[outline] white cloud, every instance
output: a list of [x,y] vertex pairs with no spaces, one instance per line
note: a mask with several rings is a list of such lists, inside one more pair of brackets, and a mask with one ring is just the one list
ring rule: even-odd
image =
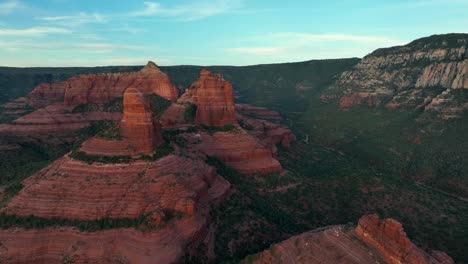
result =
[[359,35],[349,34],[315,34],[296,32],[281,32],[246,38],[242,40],[237,40],[239,43],[238,47],[228,47],[225,51],[236,54],[248,56],[253,56],[260,60],[267,59],[271,62],[299,61],[303,60],[314,59],[347,57],[363,56],[378,48],[404,44],[404,42],[396,39],[380,36]]
[[16,10],[21,8],[22,6],[22,4],[18,1],[8,1],[0,3],[0,14],[2,15],[9,14]]
[[367,43],[371,43],[387,45],[398,45],[403,43],[399,40],[391,38],[379,36],[367,36],[347,34],[315,34],[295,32],[282,32],[251,38],[251,40],[279,40],[292,42],[297,43],[324,42],[344,42]]
[[128,15],[135,17],[148,16],[157,16],[173,18],[190,21],[191,20],[196,20],[238,10],[242,7],[243,0],[220,0],[208,1],[199,1],[176,5],[172,7],[167,7],[155,2],[144,2],[145,7],[144,9],[132,12]]
[[109,17],[105,15],[98,13],[91,13],[81,12],[79,13],[74,15],[56,16],[51,16],[37,17],[37,19],[48,22],[60,25],[67,26],[75,26],[84,24],[97,23],[105,23],[109,21]]
[[49,27],[30,27],[32,28],[20,29],[6,29],[0,28],[0,36],[8,36],[27,37],[39,37],[51,34],[66,34],[71,33],[71,31],[63,28]]

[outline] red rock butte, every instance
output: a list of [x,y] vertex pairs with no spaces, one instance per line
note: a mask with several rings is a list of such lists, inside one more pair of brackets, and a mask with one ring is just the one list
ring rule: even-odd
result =
[[155,151],[156,147],[162,144],[163,140],[161,132],[161,127],[158,120],[156,118],[155,111],[139,90],[135,88],[130,88],[125,91],[124,98],[124,109],[123,118],[121,122],[121,129],[123,136],[127,138],[129,142],[138,152],[150,155]]
[[197,102],[197,110],[195,119],[195,123],[199,125],[214,126],[237,125],[237,122],[235,114],[235,109],[232,84],[224,79],[221,74],[213,74],[207,70],[201,70],[199,81],[195,82]]
[[355,231],[358,237],[377,250],[389,264],[396,264],[405,263],[418,264],[441,263],[453,263],[453,260],[446,254],[442,252],[437,252],[436,256],[430,256],[426,253],[415,246],[408,238],[401,225],[398,221],[391,219],[387,219],[381,220],[377,214],[362,216]]
[[438,251],[433,251],[430,255],[413,245],[404,232],[400,223],[392,219],[388,219],[381,221],[377,215],[366,215],[361,218],[356,229],[350,229],[343,226],[334,226],[313,230],[290,238],[282,242],[273,245],[268,249],[256,255],[247,257],[241,264],[274,264],[272,263],[293,264],[325,263],[348,264],[373,264],[377,263],[400,264],[454,264],[453,260],[445,253]]
[[126,73],[117,73],[95,74],[84,75],[71,78],[62,82],[54,83],[43,83],[37,86],[28,97],[29,104],[37,107],[41,107],[48,104],[52,101],[63,101],[66,106],[76,106],[88,103],[105,103],[117,97],[122,96],[125,90],[130,87],[137,87],[142,93],[147,94],[155,93],[169,100],[175,101],[178,96],[178,91],[172,83],[168,75],[162,72],[151,60],[143,69],[138,72]]

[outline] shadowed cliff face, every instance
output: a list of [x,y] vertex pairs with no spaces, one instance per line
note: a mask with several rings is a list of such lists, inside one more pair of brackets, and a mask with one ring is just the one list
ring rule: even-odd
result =
[[[442,118],[447,119],[456,117],[468,108],[464,98],[460,98],[459,91],[465,92],[468,87],[468,37],[465,33],[448,35],[434,36],[414,41],[404,46],[377,50],[366,57],[350,71],[345,71],[335,83],[324,93],[329,95],[334,94],[341,100],[340,107],[346,109],[354,105],[365,104],[372,106],[378,106],[383,105],[389,108],[408,108],[413,109],[420,108],[436,112]],[[327,96],[322,96],[325,101]]]
[[121,128],[123,136],[127,138],[131,145],[135,147],[138,152],[150,155],[155,151],[156,147],[163,143],[160,122],[154,117],[157,115],[151,107],[149,102],[146,101],[142,93],[135,88],[128,88],[124,94],[124,109],[123,118],[121,122]]

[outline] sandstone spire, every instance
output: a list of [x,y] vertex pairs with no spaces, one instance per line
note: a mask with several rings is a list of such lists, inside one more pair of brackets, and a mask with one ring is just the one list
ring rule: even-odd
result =
[[144,154],[151,155],[159,145],[163,142],[160,125],[158,121],[155,117],[154,111],[148,101],[146,101],[142,93],[135,88],[128,88],[124,94],[124,115],[121,124],[122,133],[129,141],[132,146],[136,148],[136,151]]
[[195,123],[210,126],[214,126],[237,125],[237,122],[235,114],[235,109],[232,84],[224,79],[221,74],[213,74],[205,69],[201,71],[196,92],[197,100],[197,109]]

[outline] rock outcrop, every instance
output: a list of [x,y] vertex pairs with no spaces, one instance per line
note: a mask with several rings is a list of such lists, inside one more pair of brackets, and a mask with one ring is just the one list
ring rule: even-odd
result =
[[[338,80],[326,91],[322,98],[329,98],[337,95],[341,98],[340,107],[346,110],[354,105],[365,104],[372,106],[388,105],[388,108],[408,108],[413,109],[430,105],[432,101],[442,102],[444,106],[430,109],[439,112],[444,116],[444,109],[456,107],[461,112],[468,109],[468,105],[456,96],[459,89],[468,89],[468,34],[448,34],[446,35],[437,35],[413,41],[407,45],[377,50],[367,56],[350,71],[343,72]],[[451,108],[445,117],[457,116]]]
[[[380,220],[379,215],[366,215],[361,218],[356,229],[356,233],[359,238],[377,250],[389,264],[396,264],[405,263],[412,264],[441,263],[415,246],[408,238],[401,225],[398,221],[391,219]],[[448,260],[447,256],[443,257],[443,259],[440,255],[439,259]],[[452,259],[447,263],[453,263]]]
[[[138,219],[146,216],[146,223],[157,228],[143,231],[127,228],[122,228],[105,231],[81,232],[73,228],[67,227],[36,230],[26,230],[15,228],[0,231],[0,263],[58,263],[66,257],[78,263],[86,262],[99,263],[116,263],[116,258],[121,258],[130,263],[174,263],[180,261],[186,247],[203,239],[208,229],[210,207],[218,204],[225,198],[230,184],[217,175],[215,169],[199,159],[185,158],[174,155],[170,155],[153,162],[143,161],[115,164],[89,164],[65,156],[23,182],[24,188],[6,206],[2,211],[7,214],[22,217],[32,216],[36,217],[66,219],[77,221],[86,221],[98,219]],[[179,217],[169,217],[175,214]]]
[[201,132],[197,134],[186,134],[187,141],[191,143],[190,148],[203,153],[208,156],[214,156],[218,158],[241,173],[249,175],[256,174],[265,174],[279,172],[283,171],[281,164],[273,157],[272,150],[263,145],[254,137],[243,130],[238,130],[230,132],[218,132],[211,134],[205,132]]
[[242,263],[269,264],[277,263],[290,264],[327,263],[350,264],[373,264],[377,263],[400,264],[454,264],[453,260],[446,254],[438,251],[428,254],[418,248],[411,243],[402,229],[401,224],[394,220],[388,219],[382,221],[375,215],[368,215],[362,217],[356,229],[350,229],[343,226],[336,226],[321,228],[292,237],[289,239],[273,245],[268,249],[256,255],[247,257]]
[[214,126],[237,125],[237,121],[235,115],[235,109],[232,84],[229,82],[224,80],[223,76],[219,74],[213,74],[206,70],[202,70],[199,79],[194,85],[196,90],[197,110],[195,119],[195,123],[199,125]]
[[178,91],[171,82],[169,77],[164,73],[152,62],[149,62],[144,68],[138,72],[129,73],[103,74],[93,74],[74,77],[62,82],[56,83],[43,83],[37,86],[28,96],[29,104],[34,107],[41,107],[50,104],[51,101],[62,101],[67,106],[76,106],[89,103],[102,103],[109,102],[111,99],[122,96],[125,90],[130,87],[136,87],[143,93],[148,94],[155,93],[169,100],[176,100],[178,96]]
[[253,116],[257,118],[269,120],[280,121],[282,118],[280,114],[278,112],[270,110],[270,109],[263,107],[252,106],[247,104],[236,104],[235,106],[237,112],[242,114],[244,115]]
[[120,127],[122,131],[123,136],[127,138],[131,145],[139,152],[150,155],[155,151],[155,148],[163,143],[160,123],[156,118],[155,110],[151,107],[150,103],[146,101],[142,93],[135,88],[128,88],[124,94],[124,112]]

